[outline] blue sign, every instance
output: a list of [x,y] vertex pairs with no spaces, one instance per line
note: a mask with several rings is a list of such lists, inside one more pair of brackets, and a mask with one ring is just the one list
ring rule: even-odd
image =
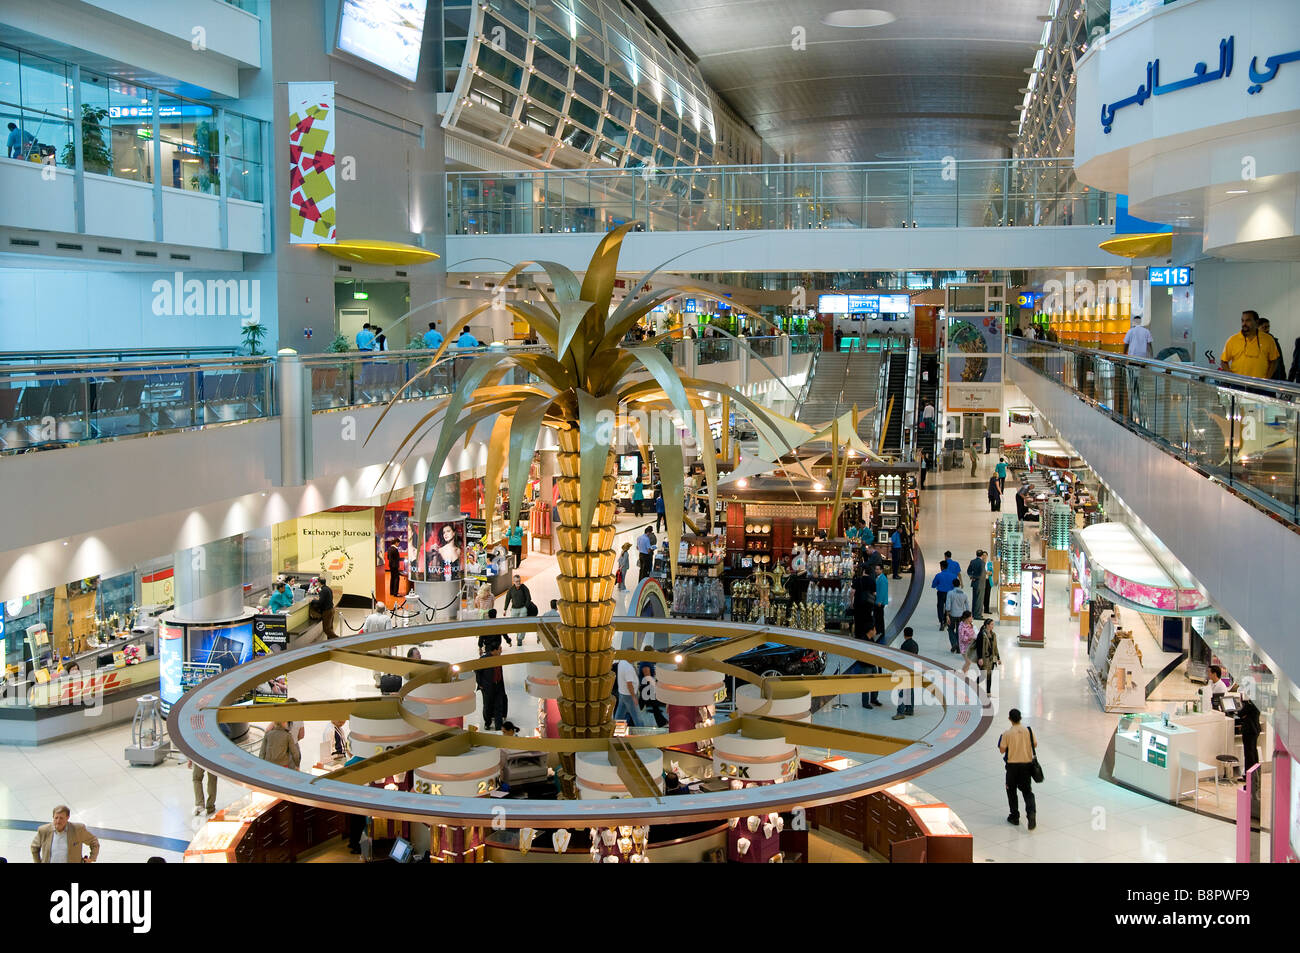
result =
[[1192,285],[1192,269],[1188,267],[1161,267],[1151,266],[1148,270],[1148,281],[1153,286],[1176,287],[1184,287]]
[[685,298],[685,313],[697,313],[697,299],[691,298]]

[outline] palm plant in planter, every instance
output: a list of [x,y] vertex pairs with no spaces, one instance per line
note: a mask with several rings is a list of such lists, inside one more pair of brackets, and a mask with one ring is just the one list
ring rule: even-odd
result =
[[[543,261],[517,264],[500,283],[507,286],[528,264],[542,267],[554,288],[554,299],[542,293],[543,306],[521,301],[504,305],[516,318],[527,321],[550,351],[484,355],[469,363],[455,392],[440,401],[402,439],[389,463],[408,458],[425,436],[437,431],[437,442],[425,483],[417,491],[415,520],[424,524],[444,462],[458,438],[471,439],[476,427],[491,420],[485,486],[496,487],[507,474],[511,526],[518,524],[525,483],[543,425],[558,435],[559,644],[561,735],[567,738],[608,738],[612,733],[614,542],[615,435],[619,410],[627,412],[628,429],[644,455],[654,448],[663,482],[670,552],[677,553],[683,521],[684,453],[672,415],[674,411],[694,434],[704,433],[703,458],[710,502],[716,501],[716,459],[706,425],[702,426],[704,392],[727,394],[742,407],[770,445],[787,452],[808,436],[808,428],[767,410],[730,386],[681,374],[651,340],[639,346],[623,346],[624,334],[649,311],[684,292],[717,299],[706,289],[677,286],[644,293],[656,270],[646,274],[618,306],[611,309],[621,241],[635,221],[607,233],[599,243],[582,280],[562,265]],[[429,372],[471,319],[493,305],[488,302],[452,323],[428,367],[409,382],[407,388]],[[540,380],[538,384],[503,384],[504,375],[517,366]],[[572,756],[566,756],[566,770],[571,778]],[[681,327],[663,337],[682,335]]]
[[[83,103],[81,108],[82,152],[84,171],[101,174],[108,174],[112,164],[112,153],[108,139],[109,131],[104,122],[108,115],[107,109]],[[63,150],[61,160],[63,165],[68,168],[75,167],[75,144],[68,141]]]
[[241,326],[241,332],[242,346],[247,348],[249,356],[258,356],[263,354],[260,345],[267,332],[266,327],[259,322],[252,322],[246,319]]

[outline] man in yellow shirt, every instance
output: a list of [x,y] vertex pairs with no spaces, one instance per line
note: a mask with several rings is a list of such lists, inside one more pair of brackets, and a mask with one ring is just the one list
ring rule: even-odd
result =
[[1281,357],[1273,337],[1259,334],[1259,318],[1257,312],[1249,310],[1241,312],[1241,331],[1227,340],[1220,358],[1222,369],[1241,375],[1266,379],[1270,378]]

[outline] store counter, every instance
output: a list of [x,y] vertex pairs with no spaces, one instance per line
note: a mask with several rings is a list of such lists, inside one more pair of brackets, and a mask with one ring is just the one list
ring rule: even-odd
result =
[[1216,756],[1231,752],[1233,743],[1233,720],[1219,712],[1181,715],[1166,724],[1162,715],[1144,714],[1122,716],[1115,734],[1113,778],[1117,782],[1172,803],[1176,802],[1179,779],[1179,759],[1184,753],[1191,754],[1201,763],[1217,767]]
[[184,863],[261,863],[294,862],[304,853],[319,848],[345,831],[345,815],[339,812],[295,803],[252,791],[216,813],[198,832],[184,854]]

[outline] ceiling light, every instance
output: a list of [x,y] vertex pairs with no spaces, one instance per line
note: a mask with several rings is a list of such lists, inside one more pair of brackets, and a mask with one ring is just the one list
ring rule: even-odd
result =
[[834,11],[822,17],[821,23],[826,26],[842,28],[868,28],[886,25],[893,22],[897,19],[896,15],[887,11],[876,9],[864,8],[860,9],[847,9]]
[[1236,190],[1227,190],[1226,194],[1231,195],[1247,194],[1250,191],[1247,189],[1238,189]]

